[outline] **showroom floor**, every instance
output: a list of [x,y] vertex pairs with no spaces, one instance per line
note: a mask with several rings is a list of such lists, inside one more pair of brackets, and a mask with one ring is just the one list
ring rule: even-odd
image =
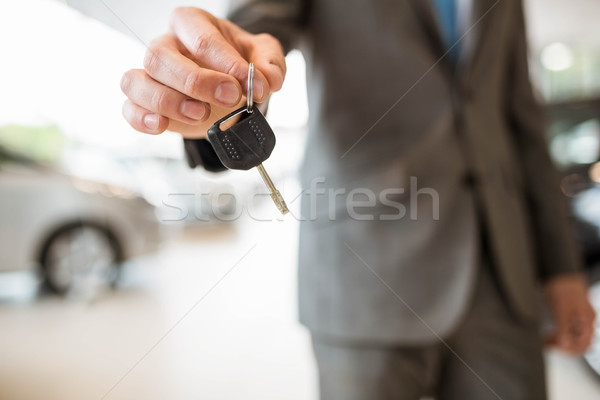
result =
[[[284,222],[267,223],[247,220],[236,225],[186,230],[168,241],[157,255],[128,265],[122,287],[114,293],[104,293],[92,300],[62,299],[49,296],[30,300],[23,293],[7,293],[21,277],[7,275],[0,279],[0,392],[0,400],[165,399],[257,399],[316,400],[316,379],[308,334],[295,320],[295,237],[297,224],[291,217]],[[551,399],[597,400],[600,384],[578,359],[571,359],[554,351],[548,354]]]

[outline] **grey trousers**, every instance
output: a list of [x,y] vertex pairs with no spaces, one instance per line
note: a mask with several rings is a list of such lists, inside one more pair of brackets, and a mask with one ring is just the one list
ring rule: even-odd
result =
[[471,307],[455,332],[441,342],[429,345],[392,347],[374,344],[351,344],[313,336],[313,346],[318,366],[321,400],[416,400],[429,397],[442,400],[546,400],[545,378],[541,339],[537,323],[525,324],[519,321],[511,314],[492,277],[488,266],[481,268]]

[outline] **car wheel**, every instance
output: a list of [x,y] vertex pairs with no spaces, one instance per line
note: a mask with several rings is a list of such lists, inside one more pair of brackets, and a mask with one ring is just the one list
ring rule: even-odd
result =
[[47,242],[42,253],[41,263],[44,280],[46,285],[51,291],[61,294],[74,290],[80,291],[93,290],[101,286],[115,284],[119,271],[119,248],[114,238],[108,231],[94,226],[78,224],[73,226],[68,226],[57,231]]

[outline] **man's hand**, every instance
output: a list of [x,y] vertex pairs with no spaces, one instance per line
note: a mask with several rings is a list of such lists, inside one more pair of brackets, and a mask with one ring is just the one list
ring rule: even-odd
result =
[[555,321],[555,331],[548,339],[548,343],[570,353],[577,354],[584,352],[590,345],[594,330],[595,313],[588,299],[587,284],[584,277],[579,274],[568,274],[552,278],[545,284],[545,293]]
[[281,89],[286,71],[285,59],[281,45],[273,36],[266,34],[252,35],[226,20],[219,19],[200,9],[187,7],[174,10],[170,23],[170,32],[153,41],[146,52],[143,69],[130,70],[123,75],[121,87],[128,98],[123,107],[123,115],[133,128],[144,133],[155,134],[161,133],[167,129],[181,133],[186,137],[204,137],[209,126],[244,101],[249,62],[254,62],[256,67],[254,83],[254,102],[264,102],[271,93]]

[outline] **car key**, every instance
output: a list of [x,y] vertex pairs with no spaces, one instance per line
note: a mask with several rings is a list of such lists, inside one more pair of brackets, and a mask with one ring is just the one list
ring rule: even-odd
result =
[[[283,198],[275,186],[262,164],[269,157],[273,150],[276,142],[274,133],[263,115],[253,103],[253,86],[254,64],[250,63],[248,76],[247,105],[229,114],[218,121],[208,130],[207,138],[213,147],[218,157],[225,167],[232,169],[247,170],[256,167],[270,192],[270,196],[281,213],[285,215],[289,211]],[[221,125],[236,117],[240,117],[238,121],[227,129],[222,130]]]

